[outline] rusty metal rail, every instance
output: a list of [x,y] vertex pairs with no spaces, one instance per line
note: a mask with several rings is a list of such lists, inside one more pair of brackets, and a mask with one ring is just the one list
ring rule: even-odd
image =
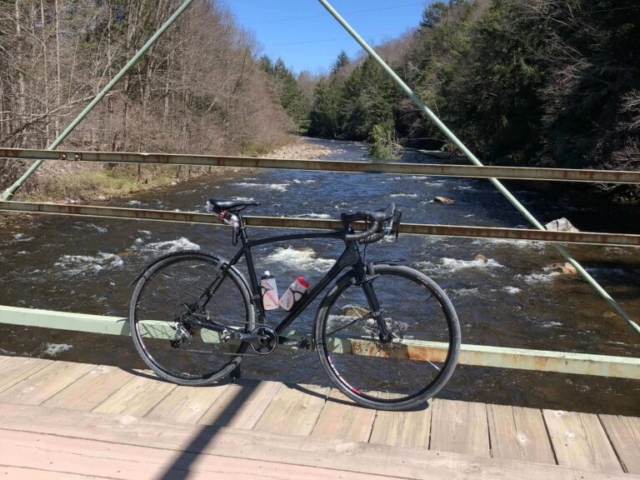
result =
[[[402,223],[400,227],[400,232],[407,234],[476,238],[534,241],[554,243],[626,246],[640,246],[640,235],[584,232],[562,232],[521,229],[425,224]],[[223,226],[214,214],[198,213],[176,212],[169,211],[57,204],[0,201],[0,211],[5,211],[103,218],[129,219]],[[339,220],[310,219],[306,218],[247,216],[245,220],[247,226],[288,229],[338,229],[342,226]]]
[[[465,365],[577,374],[631,379],[640,380],[640,359],[620,356],[597,355],[586,353],[548,351],[468,344],[462,344],[458,364]],[[111,335],[130,336],[130,327],[128,318],[25,308],[0,305],[0,324],[7,324]],[[447,345],[430,342],[429,355],[446,355]],[[290,330],[283,333],[286,338],[311,337],[311,332]],[[340,341],[341,348],[347,341],[343,337]],[[420,342],[414,342],[413,347],[420,347]]]
[[228,167],[322,171],[353,173],[387,173],[405,175],[417,175],[474,178],[493,178],[526,180],[629,184],[640,183],[640,172],[630,171],[613,171],[490,166],[449,165],[372,161],[374,162],[348,161],[301,160],[277,158],[264,158],[224,156],[141,153],[28,150],[0,148],[0,161],[11,159],[93,162],[148,164],[217,166]]

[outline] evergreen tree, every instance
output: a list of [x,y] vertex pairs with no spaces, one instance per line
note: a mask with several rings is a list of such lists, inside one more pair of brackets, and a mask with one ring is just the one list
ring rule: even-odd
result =
[[259,62],[261,67],[269,77],[272,91],[275,99],[284,109],[295,124],[297,133],[306,133],[309,126],[308,118],[309,112],[301,89],[295,76],[280,57],[274,64],[268,56],[263,56]]
[[389,77],[372,58],[368,57],[362,64],[355,69],[345,83],[341,112],[344,137],[359,140],[367,140],[371,134],[374,124],[389,130],[394,130],[395,126],[394,114],[393,110],[399,96],[397,87]]
[[541,105],[539,93],[544,77],[545,69],[538,56],[544,48],[544,38],[531,20],[524,17],[522,12],[512,0],[495,0],[478,22],[466,24],[470,42],[466,45],[464,60],[455,62],[456,74],[447,85],[442,85],[442,95],[447,99],[445,108],[448,118],[467,138],[479,154],[494,159],[504,159],[510,162],[525,163],[539,151],[541,138]]
[[310,114],[310,121],[309,134],[316,136],[328,138],[337,138],[341,132],[339,123],[340,111],[341,90],[338,80],[334,77],[320,79],[315,88],[315,98],[313,107]]
[[348,56],[344,50],[342,50],[335,61],[330,74],[334,75],[336,74],[350,63]]

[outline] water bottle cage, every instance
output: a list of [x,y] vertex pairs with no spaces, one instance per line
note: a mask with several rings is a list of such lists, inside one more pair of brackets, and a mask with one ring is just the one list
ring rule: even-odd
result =
[[301,298],[307,294],[307,292],[306,290],[302,292],[295,290],[288,289],[291,291],[293,298],[293,302],[294,304],[298,302]]

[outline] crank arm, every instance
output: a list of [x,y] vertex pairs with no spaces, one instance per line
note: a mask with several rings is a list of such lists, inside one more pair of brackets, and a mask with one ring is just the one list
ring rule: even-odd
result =
[[251,333],[244,333],[222,324],[207,322],[203,322],[196,320],[189,320],[189,325],[217,332],[221,334],[227,334],[229,339],[245,342],[263,341],[268,339],[268,337],[264,335],[258,335]]
[[248,342],[250,343],[255,341],[259,342],[268,340],[268,337],[264,335],[258,335],[251,333],[243,333],[232,331],[230,333],[230,338],[242,341],[243,342]]

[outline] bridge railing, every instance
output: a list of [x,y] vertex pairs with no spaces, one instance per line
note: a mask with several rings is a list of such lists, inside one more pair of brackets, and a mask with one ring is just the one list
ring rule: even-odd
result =
[[[562,373],[632,379],[640,379],[640,359],[629,357],[598,355],[583,353],[548,351],[468,344],[462,344],[458,363],[464,365]],[[0,304],[0,323],[8,323],[21,326],[47,328],[98,334],[130,336],[130,332],[128,319],[122,317],[106,316],[2,306]],[[311,333],[291,330],[283,333],[284,337],[293,338],[308,337]]]
[[[10,158],[63,161],[212,166],[221,167],[307,170],[376,175],[381,174],[415,175],[476,178],[502,178],[528,180],[640,184],[640,172],[585,170],[568,170],[516,167],[488,167],[396,162],[387,162],[301,160],[243,157],[105,152],[91,152],[7,149],[0,149],[0,161],[6,161]],[[508,348],[464,344],[461,350],[460,363],[477,366],[522,369],[636,379],[640,379],[640,359],[625,357]],[[540,230],[447,225],[402,223],[400,232],[407,234],[534,241],[562,244],[577,244],[640,247],[640,235],[591,232],[564,232]],[[8,201],[0,201],[0,211],[66,215],[96,218],[110,218],[212,225],[222,227],[216,216],[209,214],[97,206]],[[121,318],[0,306],[0,322],[32,326],[108,334],[129,335],[127,319]],[[246,216],[246,224],[253,227],[297,229],[340,229],[340,220],[278,217]]]
[[[580,170],[518,167],[488,167],[415,163],[388,162],[304,160],[224,156],[187,155],[156,153],[91,152],[73,151],[28,150],[0,148],[0,161],[6,161],[10,158],[61,161],[207,166],[220,167],[302,170],[361,174],[383,174],[416,175],[491,179],[496,178],[525,180],[640,184],[640,172],[626,171]],[[580,244],[622,246],[640,246],[640,235],[592,232],[564,232],[543,230],[403,223],[400,227],[401,233],[410,234],[536,241],[566,244]],[[207,214],[172,212],[153,210],[28,202],[0,201],[0,211],[87,216],[102,218],[141,219],[159,221],[220,225],[215,217]],[[333,229],[341,227],[338,220],[321,220],[317,219],[246,216],[247,225],[257,227],[303,229]]]

